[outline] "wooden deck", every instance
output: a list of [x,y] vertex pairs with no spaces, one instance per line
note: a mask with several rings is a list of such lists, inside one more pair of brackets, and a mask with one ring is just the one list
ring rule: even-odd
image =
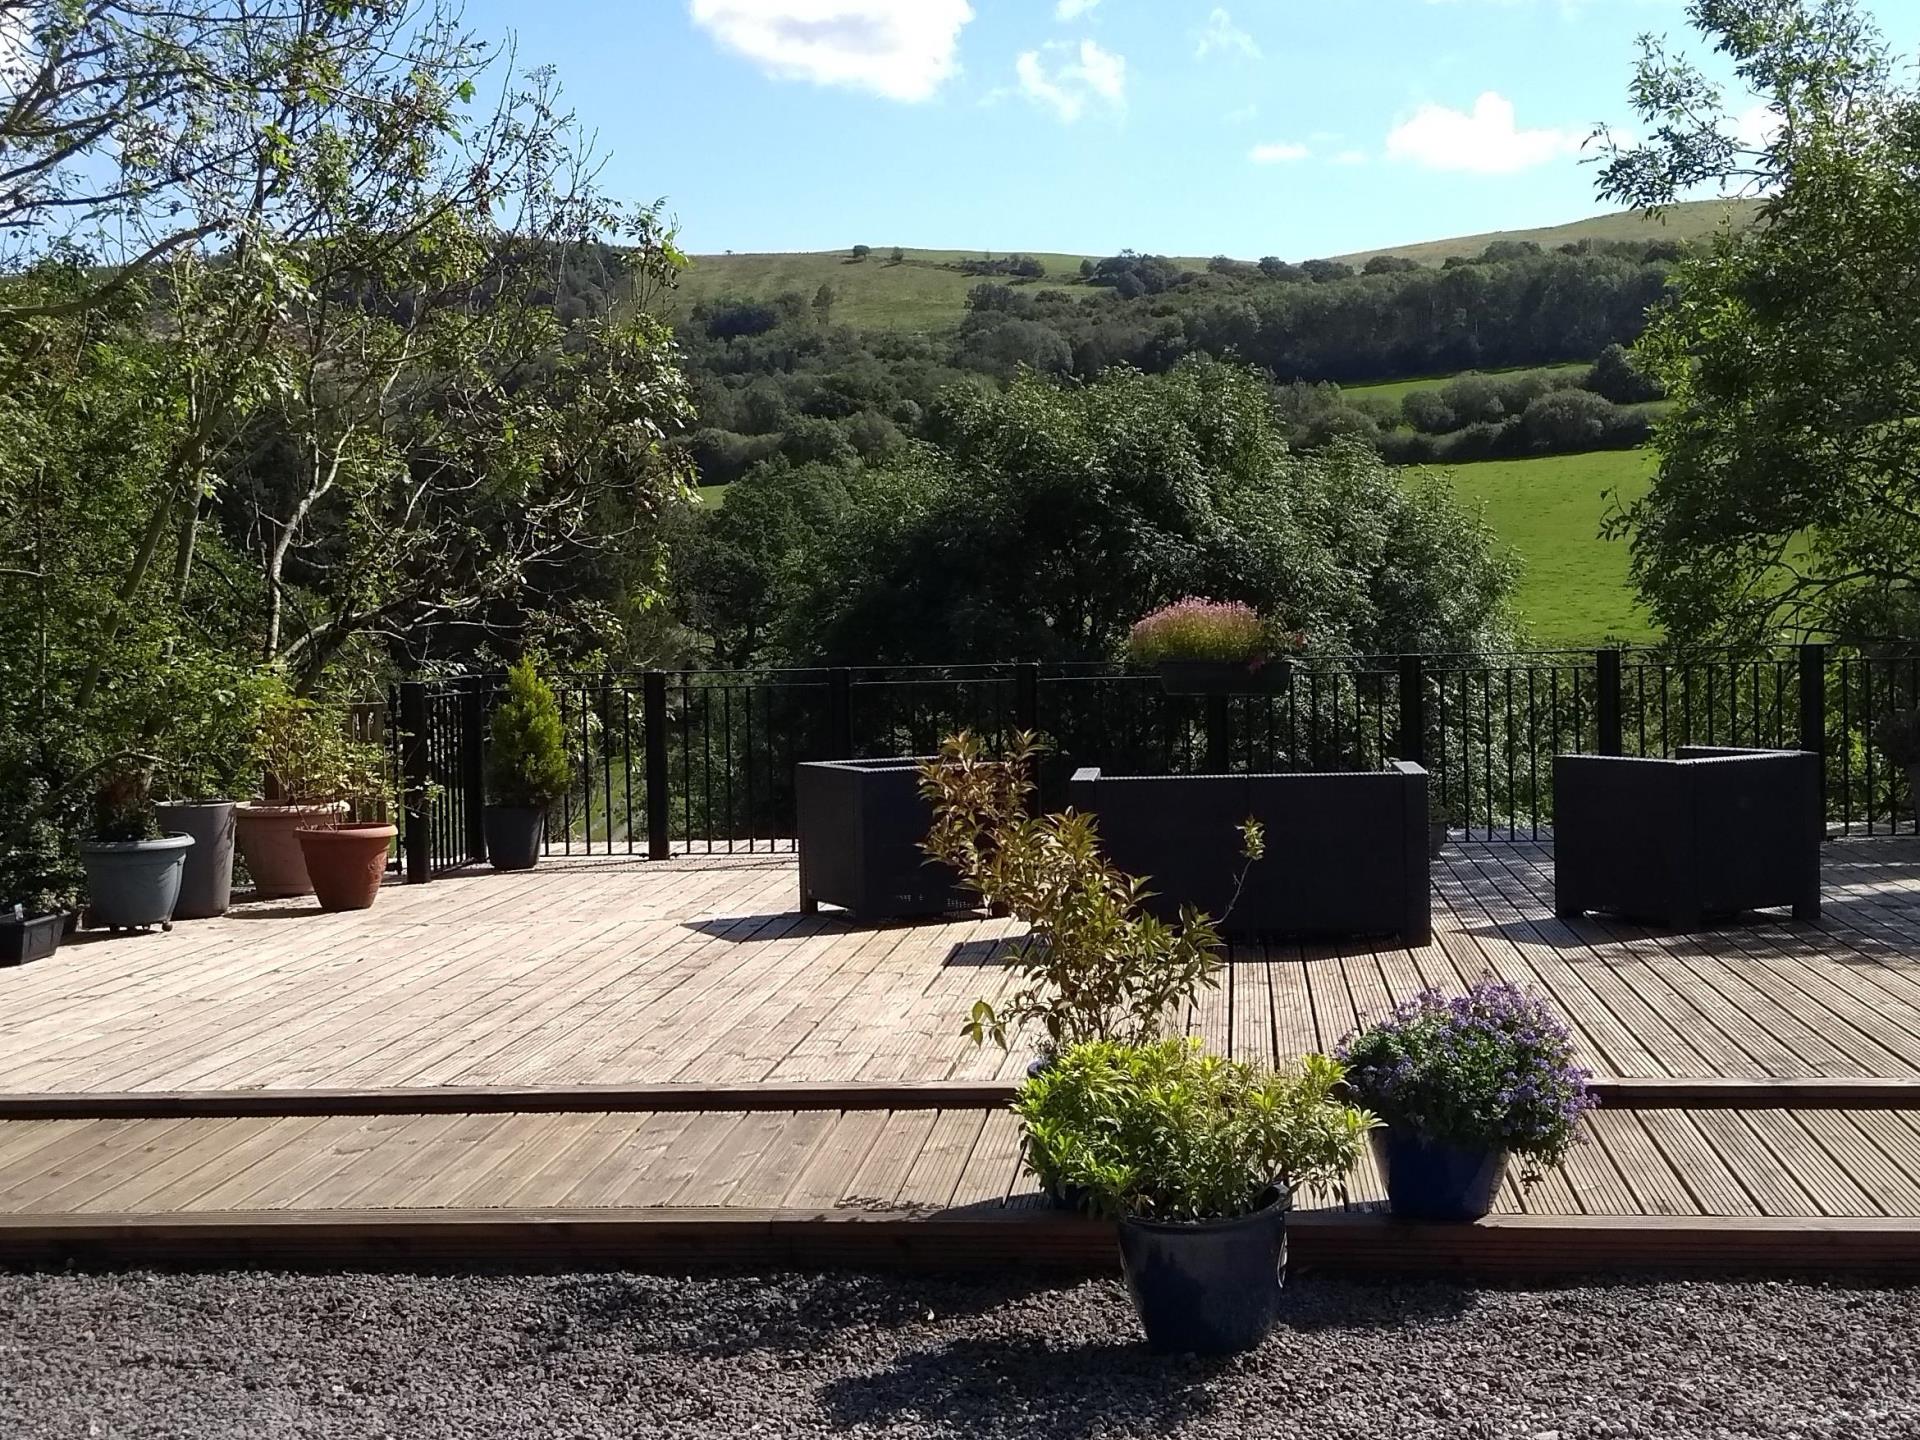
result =
[[[977,1050],[956,1035],[971,1000],[1005,989],[1012,923],[983,918],[863,927],[794,913],[791,859],[766,854],[653,862],[567,862],[522,875],[473,874],[387,892],[369,913],[321,917],[306,903],[269,902],[151,936],[90,939],[0,978],[0,1258],[553,1259],[565,1255],[648,1261],[965,1257],[1095,1263],[1110,1255],[1104,1230],[1045,1210],[1019,1174],[1017,1129],[998,1102],[1025,1056]],[[1493,1270],[1664,1264],[1920,1267],[1920,1113],[1906,1083],[1920,1078],[1920,844],[1867,840],[1827,846],[1826,915],[1817,927],[1766,916],[1690,938],[1550,914],[1550,851],[1534,844],[1457,847],[1436,868],[1435,943],[1417,950],[1363,945],[1240,949],[1190,1025],[1220,1048],[1270,1061],[1335,1043],[1357,1020],[1426,985],[1458,986],[1488,971],[1536,986],[1559,1005],[1595,1072],[1618,1080],[1570,1164],[1526,1193],[1511,1185],[1492,1223],[1462,1228],[1386,1225],[1370,1168],[1358,1175],[1348,1203],[1301,1216],[1295,1255],[1351,1265],[1466,1265]]]

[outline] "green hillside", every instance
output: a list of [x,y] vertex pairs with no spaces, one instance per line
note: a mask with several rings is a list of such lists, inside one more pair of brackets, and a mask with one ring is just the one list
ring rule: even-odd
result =
[[[1343,393],[1353,398],[1380,401],[1397,407],[1407,394],[1423,390],[1443,388],[1458,375],[1442,375],[1410,379],[1344,385],[1340,387]],[[1592,367],[1584,362],[1559,365],[1492,370],[1479,373],[1509,377],[1536,375],[1551,379],[1582,376]]]
[[[826,252],[748,253],[694,256],[680,279],[676,304],[683,312],[703,299],[734,298],[768,299],[789,291],[812,297],[824,283],[835,291],[833,319],[865,329],[942,330],[958,324],[968,291],[982,279],[950,267],[963,260],[1015,253],[1032,254],[1047,270],[1043,279],[1016,282],[1023,290],[1068,289],[1087,294],[1078,277],[1081,259],[1102,257],[1044,252],[903,249],[900,263],[891,261],[891,246],[873,245],[871,255],[856,262],[848,250]],[[1358,265],[1374,254],[1395,254],[1437,266],[1450,256],[1476,256],[1493,240],[1529,240],[1548,248],[1584,240],[1694,239],[1713,232],[1729,215],[1742,224],[1756,212],[1758,201],[1715,201],[1676,205],[1659,221],[1637,212],[1620,212],[1542,229],[1495,232],[1360,251],[1336,258]],[[1171,257],[1189,269],[1204,269],[1205,257]]]
[[1647,618],[1632,598],[1626,543],[1599,539],[1598,530],[1607,505],[1602,492],[1617,489],[1624,500],[1645,492],[1656,462],[1651,450],[1631,450],[1482,462],[1447,467],[1462,500],[1485,502],[1488,520],[1502,539],[1519,551],[1525,566],[1517,600],[1532,641],[1547,645],[1581,645],[1611,639],[1643,641],[1653,638]]

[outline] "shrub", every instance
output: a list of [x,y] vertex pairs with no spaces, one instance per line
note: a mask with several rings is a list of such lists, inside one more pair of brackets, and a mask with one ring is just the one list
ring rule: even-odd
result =
[[1644,374],[1635,364],[1631,355],[1622,345],[1616,343],[1606,346],[1584,377],[1583,387],[1621,405],[1635,404],[1664,398],[1664,392],[1657,380]]
[[317,806],[344,802],[358,806],[385,805],[393,800],[386,753],[377,745],[351,739],[343,716],[331,708],[283,694],[270,699],[261,712],[259,752],[271,804]]
[[1536,450],[1562,452],[1596,448],[1616,425],[1619,413],[1610,401],[1589,391],[1574,389],[1556,391],[1538,396],[1525,407],[1521,422],[1529,444]]
[[1891,713],[1881,718],[1874,728],[1875,742],[1891,763],[1904,768],[1920,765],[1920,710],[1905,710]]
[[[1071,811],[1040,816],[1028,814],[1032,761],[1039,748],[1032,735],[1018,734],[1003,759],[989,758],[976,738],[964,732],[947,739],[921,772],[921,790],[934,808],[934,820],[923,849],[958,872],[962,884],[1029,926],[1032,937],[1017,959],[1024,981],[1003,1006],[977,1001],[962,1031],[977,1043],[992,1040],[1005,1048],[1010,1031],[1037,1021],[1049,1053],[1089,1040],[1153,1041],[1190,1006],[1200,989],[1218,984],[1218,936],[1207,916],[1184,906],[1177,927],[1140,913],[1145,882],[1116,870],[1100,853],[1094,819]],[[1248,864],[1263,852],[1261,828],[1251,820],[1241,828]]]
[[1343,1067],[1324,1055],[1308,1055],[1296,1073],[1274,1073],[1205,1053],[1194,1040],[1170,1039],[1142,1046],[1097,1041],[1072,1047],[1023,1085],[1014,1105],[1027,1131],[1027,1163],[1048,1186],[1084,1191],[1102,1213],[1181,1222],[1232,1217],[1259,1209],[1274,1186],[1339,1194],[1374,1118],[1334,1099]]
[[157,815],[151,797],[151,773],[145,769],[116,764],[103,772],[96,786],[93,801],[93,839],[105,842],[134,842],[154,839],[161,835]]
[[1444,434],[1459,428],[1459,418],[1439,391],[1430,389],[1412,390],[1401,399],[1401,413],[1406,422],[1417,431],[1427,434]]
[[1163,660],[1255,661],[1271,653],[1266,625],[1252,608],[1239,602],[1218,602],[1191,596],[1152,612],[1133,624],[1127,642],[1127,656],[1136,665],[1151,666]]
[[556,698],[551,686],[542,678],[533,657],[525,656],[508,670],[506,697],[491,716],[487,754],[487,790],[495,806],[542,810],[563,796],[571,783],[571,766]]
[[1562,1160],[1574,1141],[1578,1119],[1592,1104],[1588,1072],[1575,1063],[1571,1035],[1543,1000],[1508,984],[1487,978],[1452,1000],[1431,989],[1396,1008],[1388,1017],[1351,1034],[1336,1053],[1346,1065],[1348,1090],[1391,1128],[1405,1129],[1433,1142],[1504,1150],[1530,1161],[1524,1179],[1537,1179],[1540,1171]]

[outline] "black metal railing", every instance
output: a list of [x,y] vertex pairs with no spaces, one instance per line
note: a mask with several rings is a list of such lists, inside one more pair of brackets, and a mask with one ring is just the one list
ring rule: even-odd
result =
[[[1920,643],[1860,649],[1814,645],[1686,655],[1658,650],[1541,651],[1499,656],[1380,656],[1297,662],[1266,694],[1169,695],[1155,676],[1095,665],[1014,664],[738,672],[633,672],[563,677],[555,683],[575,770],[572,790],[550,813],[546,845],[555,854],[667,856],[681,851],[758,852],[791,848],[794,764],[802,760],[927,753],[961,727],[999,743],[1016,728],[1039,731],[1050,746],[1040,771],[1042,803],[1060,806],[1071,771],[1086,764],[1121,773],[1374,768],[1390,757],[1420,760],[1432,771],[1434,806],[1470,840],[1536,838],[1552,826],[1552,756],[1573,751],[1658,756],[1686,744],[1813,748],[1825,756],[1829,820],[1842,833],[1912,832],[1907,776],[1891,770],[1870,741],[1874,725],[1892,710],[1920,705]],[[503,685],[498,675],[402,683],[390,703],[399,721],[389,728],[408,801],[402,845],[408,877],[419,879],[483,859],[484,727]]]

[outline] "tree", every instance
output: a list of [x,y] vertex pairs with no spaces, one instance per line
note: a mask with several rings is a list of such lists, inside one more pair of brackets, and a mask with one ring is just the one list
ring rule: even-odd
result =
[[1655,433],[1659,471],[1645,496],[1615,508],[1609,533],[1631,537],[1633,578],[1658,623],[1679,639],[1768,639],[1784,633],[1888,634],[1913,621],[1920,580],[1920,375],[1911,362],[1920,309],[1915,238],[1920,232],[1920,95],[1888,59],[1877,29],[1853,0],[1696,0],[1689,17],[1767,110],[1767,138],[1754,146],[1734,116],[1740,106],[1693,61],[1646,40],[1632,88],[1653,140],[1611,147],[1599,184],[1605,198],[1656,208],[1703,184],[1745,185],[1766,197],[1760,221],[1680,263],[1676,287],[1635,350],[1635,362],[1663,384],[1675,407]]
[[811,303],[815,313],[823,323],[830,319],[832,308],[837,297],[831,284],[823,283],[816,291]]
[[863,244],[857,244],[851,247],[850,256],[854,261],[863,261],[871,255],[872,251],[870,246]]

